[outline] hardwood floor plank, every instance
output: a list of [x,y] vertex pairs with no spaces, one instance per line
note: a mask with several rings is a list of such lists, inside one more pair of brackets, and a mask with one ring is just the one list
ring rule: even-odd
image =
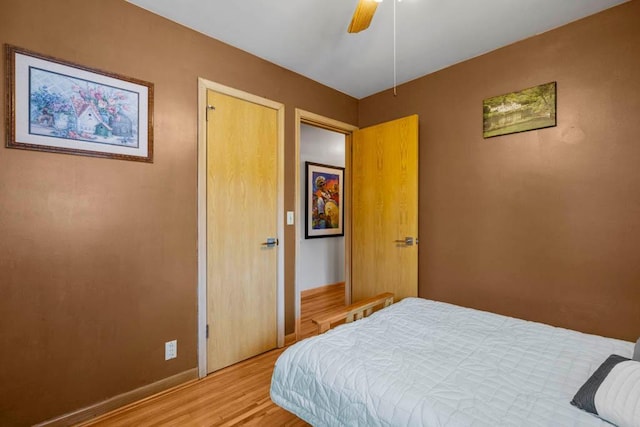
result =
[[[270,351],[216,372],[202,379],[125,407],[91,420],[81,425],[99,427],[158,426],[187,426],[191,427],[228,426],[283,426],[296,427],[309,426],[304,421],[274,404],[269,397],[270,382],[274,364],[285,348]],[[316,325],[311,322],[312,317],[325,311],[345,306],[344,285],[335,285],[301,299],[301,339],[316,335],[317,331]]]

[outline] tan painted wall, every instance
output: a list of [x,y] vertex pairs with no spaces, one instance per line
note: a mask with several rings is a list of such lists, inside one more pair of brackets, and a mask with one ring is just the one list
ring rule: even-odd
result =
[[[399,86],[395,99],[389,91],[360,100],[360,127],[415,113],[420,115],[420,216],[419,295],[426,297],[634,341],[640,334],[640,24],[640,1],[635,0],[602,13]],[[484,140],[482,136],[482,99],[557,80],[558,127]]]
[[[0,426],[27,425],[72,411],[184,371],[197,366],[196,184],[197,130],[197,77],[201,77],[286,104],[286,210],[294,210],[294,109],[298,107],[350,123],[357,122],[357,100],[168,21],[120,0],[1,0],[0,5],[0,41],[74,62],[155,83],[155,160],[153,164],[26,151],[4,148],[5,128],[0,129],[0,349]],[[286,228],[286,332],[293,332],[294,228]],[[178,359],[164,362],[164,341],[178,339]],[[0,98],[5,100],[4,65],[0,74]],[[3,121],[6,113],[3,101],[0,111]]]
[[[421,115],[421,210],[420,295],[631,340],[640,334],[640,193],[639,166],[640,59],[640,3],[636,0],[606,12],[400,86],[397,99],[387,92],[358,101],[118,0],[0,0],[0,41],[86,65],[155,82],[155,163],[147,164],[0,148],[0,348],[0,425],[24,425],[53,417],[196,367],[196,115],[197,76],[286,103],[286,210],[294,210],[294,107],[352,123],[366,125],[414,113]],[[548,81],[558,81],[558,127],[487,140],[481,138],[481,99]],[[294,229],[287,228],[286,291],[287,332],[293,331]],[[163,341],[176,338],[179,343],[179,359],[163,362]],[[0,140],[5,141],[5,128],[0,126]]]

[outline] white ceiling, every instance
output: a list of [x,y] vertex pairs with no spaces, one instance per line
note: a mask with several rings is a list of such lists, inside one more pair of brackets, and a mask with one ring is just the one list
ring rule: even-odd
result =
[[[387,0],[380,4],[369,29],[357,34],[348,34],[346,30],[358,0],[127,0],[131,3],[262,58],[359,99],[394,86],[393,32],[394,2]],[[402,83],[512,43],[549,30],[624,2],[628,0],[404,0],[396,3],[397,83]]]

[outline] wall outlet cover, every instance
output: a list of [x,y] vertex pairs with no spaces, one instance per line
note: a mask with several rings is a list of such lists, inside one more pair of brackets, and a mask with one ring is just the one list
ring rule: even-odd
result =
[[165,360],[168,360],[173,359],[177,357],[177,340],[173,340],[165,343]]

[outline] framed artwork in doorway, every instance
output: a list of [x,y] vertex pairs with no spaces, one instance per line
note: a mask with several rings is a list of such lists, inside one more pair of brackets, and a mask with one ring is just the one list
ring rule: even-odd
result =
[[14,148],[146,162],[153,162],[153,84],[148,82],[108,72],[90,68],[8,45],[5,49],[7,66],[7,147]]
[[305,162],[306,174],[306,206],[305,239],[315,238],[344,236],[344,168],[309,162]]

